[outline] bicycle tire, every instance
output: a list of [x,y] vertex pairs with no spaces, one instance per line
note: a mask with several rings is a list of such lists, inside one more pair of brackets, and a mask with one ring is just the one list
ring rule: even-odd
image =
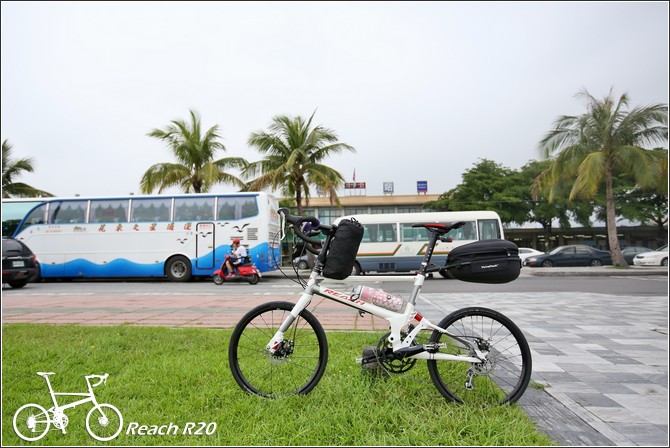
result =
[[[455,311],[443,319],[438,325],[453,335],[470,341],[483,339],[489,354],[485,364],[478,364],[459,361],[449,361],[429,360],[427,366],[433,383],[443,396],[450,401],[467,404],[513,404],[523,395],[530,381],[532,366],[531,352],[526,339],[520,329],[508,318],[497,311],[480,307],[469,307]],[[444,343],[438,352],[443,353],[474,356],[472,351],[454,339],[436,330],[431,336],[430,343]],[[472,375],[471,388],[468,388],[468,375]]]
[[[108,441],[114,439],[121,432],[123,425],[123,419],[119,410],[114,405],[102,403],[91,408],[86,417],[86,429],[90,436],[100,441]],[[96,409],[100,415],[95,413]]]
[[314,315],[306,309],[302,311],[285,334],[284,340],[289,348],[288,353],[271,355],[265,348],[295,305],[291,302],[270,302],[256,307],[247,313],[236,326],[231,336],[228,353],[230,369],[238,385],[245,391],[268,398],[309,393],[317,385],[325,370],[328,358],[328,346],[325,331]]
[[[51,420],[46,409],[39,405],[30,403],[22,406],[15,412],[13,419],[13,427],[16,434],[22,439],[26,441],[36,441],[45,436],[49,429],[51,424]],[[27,434],[37,434],[31,437],[24,434],[24,432]],[[40,418],[42,416],[44,420]]]

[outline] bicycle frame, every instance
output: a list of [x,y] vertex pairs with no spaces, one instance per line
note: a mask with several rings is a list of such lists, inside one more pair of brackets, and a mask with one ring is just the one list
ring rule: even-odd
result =
[[[69,393],[55,392],[52,387],[48,376],[44,376],[54,405],[53,410],[59,412],[63,413],[63,411],[91,401],[96,406],[98,405],[90,380],[89,375],[85,377],[89,391],[89,393]],[[88,397],[62,406],[58,405],[57,400],[58,396]]]
[[[414,281],[414,287],[406,304],[404,312],[396,312],[358,299],[354,294],[341,292],[331,288],[327,288],[320,285],[324,278],[319,275],[322,258],[330,242],[331,236],[327,236],[316,266],[312,271],[304,291],[302,295],[265,349],[273,355],[279,347],[285,333],[297,317],[311,302],[314,295],[320,296],[387,320],[390,325],[390,334],[387,339],[391,343],[394,352],[401,349],[410,347],[420,331],[428,329],[438,331],[468,346],[473,350],[477,357],[436,353],[426,351],[406,356],[410,358],[432,360],[455,361],[461,361],[473,363],[481,363],[486,359],[486,355],[480,351],[477,345],[451,334],[433,323],[416,311],[415,304],[426,277],[429,263],[434,248],[439,237],[436,232],[432,232],[430,240],[419,271]],[[418,323],[403,340],[401,336],[402,328],[413,321]]]

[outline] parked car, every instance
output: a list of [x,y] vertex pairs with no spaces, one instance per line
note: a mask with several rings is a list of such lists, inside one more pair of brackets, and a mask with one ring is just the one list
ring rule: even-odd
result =
[[536,256],[543,255],[546,253],[532,248],[523,247],[519,247],[519,256],[522,260],[522,264],[525,265],[525,261],[528,257],[532,256]]
[[302,270],[309,269],[313,269],[315,262],[315,256],[311,254],[305,254],[304,256],[293,258],[293,265],[297,268]]
[[601,250],[585,245],[568,245],[566,246],[559,246],[548,253],[543,255],[531,256],[525,259],[525,265],[533,267],[592,266],[612,265],[611,252]]
[[637,266],[668,266],[668,246],[667,244],[656,250],[643,253],[636,255],[633,260],[633,264]]
[[651,249],[645,247],[637,246],[629,246],[622,250],[622,254],[625,260],[628,265],[633,265],[633,260],[637,254],[652,251]]
[[33,281],[39,278],[39,265],[36,257],[32,251],[22,242],[10,237],[2,236],[2,284],[8,284],[13,288],[20,288],[26,285],[29,281]]

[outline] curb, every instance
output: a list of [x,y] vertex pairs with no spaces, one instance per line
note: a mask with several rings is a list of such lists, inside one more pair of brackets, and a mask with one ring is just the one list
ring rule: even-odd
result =
[[635,267],[623,268],[601,267],[573,268],[534,268],[524,267],[522,272],[535,276],[640,276],[661,275],[668,276],[668,268],[639,268]]

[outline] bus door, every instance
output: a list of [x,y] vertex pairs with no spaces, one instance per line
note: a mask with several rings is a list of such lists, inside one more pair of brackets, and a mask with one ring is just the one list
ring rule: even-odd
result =
[[196,268],[201,269],[215,269],[215,226],[213,222],[201,222],[196,224],[196,233],[197,237],[196,244]]

